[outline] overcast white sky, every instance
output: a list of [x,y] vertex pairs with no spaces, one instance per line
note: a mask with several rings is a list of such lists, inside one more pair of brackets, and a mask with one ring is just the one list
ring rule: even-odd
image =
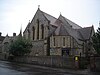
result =
[[3,36],[5,36],[8,32],[8,36],[9,35],[11,36],[13,33],[14,32],[18,34],[19,34],[21,26],[22,25],[23,32],[24,30],[27,25],[30,19],[31,21],[34,16],[38,8],[38,5],[40,5],[40,9],[45,12],[57,18],[59,17],[60,13],[60,11],[62,15],[79,25],[83,27],[86,27],[94,25],[95,31],[98,28],[100,19],[100,0],[0,0],[0,33],[1,31]]

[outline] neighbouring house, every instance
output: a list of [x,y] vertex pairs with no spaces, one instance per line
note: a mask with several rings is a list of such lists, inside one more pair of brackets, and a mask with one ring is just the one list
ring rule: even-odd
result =
[[5,38],[4,35],[3,37],[1,31],[0,33],[0,53],[2,53],[2,43]]
[[2,40],[0,40],[1,44],[0,42],[0,51],[1,55],[0,53],[0,59],[7,59],[9,55],[9,45],[19,36],[16,36],[16,33],[13,33],[13,36],[8,36],[8,34],[4,37],[5,36],[1,36],[0,38],[2,38]]

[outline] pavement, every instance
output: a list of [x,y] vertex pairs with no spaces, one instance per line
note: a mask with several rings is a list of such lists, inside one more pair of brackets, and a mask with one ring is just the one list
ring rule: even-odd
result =
[[32,67],[34,67],[42,69],[46,69],[53,70],[65,73],[68,73],[76,75],[100,75],[100,72],[94,72],[89,69],[90,68],[86,69],[80,69],[82,70],[78,69],[67,69],[59,68],[55,68],[44,66],[37,65],[29,64],[23,64],[23,66]]
[[77,75],[93,75],[89,72],[91,71],[88,69],[81,70],[77,69],[76,70],[74,69],[66,69],[60,68],[56,68],[52,67],[54,68],[51,67],[43,66],[30,64],[18,64],[22,66],[33,67],[43,69],[55,70],[56,71],[63,72],[67,73],[65,72]]

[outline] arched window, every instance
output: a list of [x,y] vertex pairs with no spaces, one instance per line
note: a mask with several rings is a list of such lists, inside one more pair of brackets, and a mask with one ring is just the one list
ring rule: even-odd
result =
[[33,41],[35,37],[35,28],[34,27],[32,28],[33,32]]
[[41,27],[42,33],[42,40],[44,37],[44,25],[42,23]]
[[39,19],[37,19],[37,39],[39,39]]

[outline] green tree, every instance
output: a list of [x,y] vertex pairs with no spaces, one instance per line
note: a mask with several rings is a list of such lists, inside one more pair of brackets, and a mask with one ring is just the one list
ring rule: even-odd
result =
[[21,37],[15,40],[15,41],[11,43],[9,50],[9,53],[15,56],[25,56],[23,55],[27,54],[31,52],[32,44],[30,41],[30,40],[25,39]]
[[96,50],[97,54],[99,54],[100,56],[100,26],[97,30],[97,31],[92,38],[93,42],[94,49]]

